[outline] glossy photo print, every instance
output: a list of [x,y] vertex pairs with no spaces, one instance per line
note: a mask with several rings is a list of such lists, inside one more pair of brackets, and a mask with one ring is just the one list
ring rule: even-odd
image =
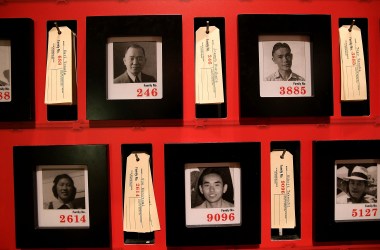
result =
[[240,185],[240,167],[238,163],[193,163],[185,165],[186,217],[186,227],[230,226],[239,226],[241,222]]

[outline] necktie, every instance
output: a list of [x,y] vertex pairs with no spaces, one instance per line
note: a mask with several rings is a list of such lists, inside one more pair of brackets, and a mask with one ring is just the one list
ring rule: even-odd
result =
[[57,209],[69,209],[69,207],[65,204],[64,204]]
[[137,83],[141,82],[139,78],[137,76],[135,79],[135,83]]

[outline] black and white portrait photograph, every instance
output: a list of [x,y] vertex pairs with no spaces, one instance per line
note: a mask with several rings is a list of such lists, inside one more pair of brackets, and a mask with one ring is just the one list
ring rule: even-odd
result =
[[161,37],[127,37],[125,38],[112,38],[108,39],[107,50],[107,81],[108,91],[107,95],[109,100],[132,99],[162,99],[162,46]]
[[9,40],[0,40],[0,102],[10,102],[11,100],[11,44]]
[[67,166],[57,165],[37,166],[37,193],[38,215],[38,225],[40,228],[61,227],[89,227],[89,221],[88,187],[87,167],[80,165],[69,165]]
[[186,226],[191,227],[218,226],[225,226],[240,225],[240,168],[238,163],[190,163],[185,165],[186,215]]
[[273,36],[266,35],[264,36],[259,36],[259,57],[260,79],[260,97],[301,97],[312,96],[311,75],[311,66],[310,43],[308,36],[299,36],[293,35],[285,36],[281,35]]
[[336,161],[336,176],[335,181],[336,185],[335,214],[335,220],[349,221],[352,220],[369,220],[380,219],[378,211],[378,198],[379,192],[377,187],[378,185],[377,180],[378,182],[379,173],[378,169],[380,161],[376,160],[342,160]]

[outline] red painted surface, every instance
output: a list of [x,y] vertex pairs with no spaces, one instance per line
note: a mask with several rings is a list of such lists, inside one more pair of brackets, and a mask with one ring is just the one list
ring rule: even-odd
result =
[[[165,206],[164,143],[261,141],[262,169],[262,237],[259,249],[293,248],[305,249],[380,249],[380,244],[368,242],[352,245],[331,244],[326,246],[314,246],[312,239],[312,140],[351,140],[380,139],[380,86],[380,63],[378,59],[380,39],[379,23],[380,15],[380,1],[366,1],[288,0],[284,1],[264,0],[211,0],[207,1],[195,0],[133,0],[117,1],[95,0],[91,1],[79,0],[58,1],[48,0],[39,1],[29,0],[2,0],[0,4],[0,18],[28,17],[34,19],[35,35],[35,89],[36,129],[0,129],[0,249],[15,249],[14,191],[13,184],[13,145],[63,145],[86,144],[109,144],[109,150],[111,242],[113,249],[166,249]],[[150,127],[90,128],[86,113],[86,16],[131,15],[152,15],[181,14],[183,19],[183,81],[184,127]],[[291,14],[331,14],[332,28],[334,103],[334,113],[329,124],[314,124],[239,125],[239,104],[237,15],[246,13]],[[128,245],[123,244],[122,214],[121,144],[132,144],[151,143],[153,147],[154,184],[158,209],[162,230],[155,233],[156,243],[148,246]],[[46,58],[46,23],[50,20],[77,20],[78,68],[78,122],[48,122],[44,102],[44,93]],[[227,119],[195,119],[194,74],[194,18],[203,16],[225,17],[226,27],[226,70],[227,92]],[[270,235],[270,218],[269,153],[271,141],[297,141],[301,141],[301,239],[294,241],[272,241]],[[370,105],[371,115],[366,117],[341,117],[340,112],[340,82],[338,18],[368,18],[369,50]],[[252,249],[255,247],[245,246],[237,249]]]

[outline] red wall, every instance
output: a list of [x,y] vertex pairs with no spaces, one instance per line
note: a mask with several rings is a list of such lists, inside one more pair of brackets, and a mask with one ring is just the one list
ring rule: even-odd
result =
[[[165,230],[164,153],[164,143],[170,143],[261,141],[262,171],[262,232],[260,248],[269,249],[288,247],[311,249],[313,245],[312,236],[312,140],[351,140],[380,139],[380,86],[379,38],[380,1],[372,0],[284,0],[280,1],[268,0],[138,0],[113,1],[99,0],[88,1],[82,0],[55,1],[51,0],[0,0],[0,17],[26,17],[34,19],[35,31],[35,83],[36,127],[32,129],[0,129],[0,249],[15,249],[14,191],[13,184],[13,145],[60,145],[83,144],[109,144],[109,152],[111,243],[113,249],[166,249]],[[90,128],[86,115],[86,16],[129,15],[154,15],[181,14],[183,19],[183,83],[184,127],[132,127],[110,128]],[[329,124],[315,124],[239,125],[239,109],[237,15],[245,13],[292,14],[330,14],[332,22],[334,113]],[[127,246],[123,244],[122,210],[121,144],[132,144],[151,143],[153,147],[154,184],[161,227],[161,231],[155,233],[156,243],[148,246]],[[78,120],[74,122],[47,122],[47,111],[44,102],[45,69],[46,61],[46,24],[47,20],[77,20],[78,68]],[[227,119],[195,119],[194,74],[194,18],[207,16],[224,17],[226,26],[226,67],[227,97]],[[301,141],[301,239],[296,241],[272,241],[270,233],[270,209],[269,154],[271,141]],[[369,50],[370,107],[370,116],[362,117],[341,117],[340,112],[340,82],[338,18],[368,18]],[[320,249],[380,248],[380,244],[371,246],[368,242],[355,246],[313,247]]]

